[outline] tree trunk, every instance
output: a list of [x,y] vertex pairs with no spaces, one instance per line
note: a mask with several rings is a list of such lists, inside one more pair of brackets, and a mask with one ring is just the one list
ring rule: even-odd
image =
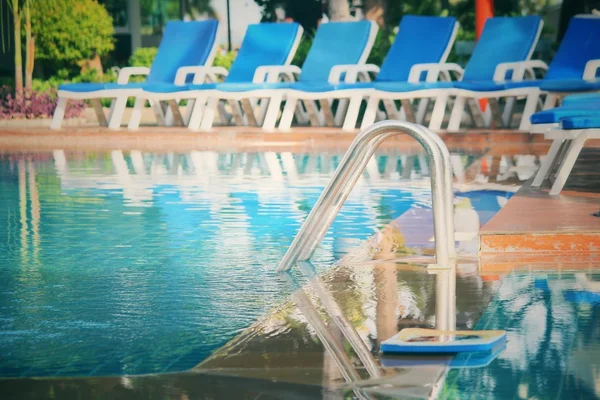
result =
[[21,23],[19,11],[19,4],[18,0],[12,0],[12,5],[14,28],[15,57],[14,61],[15,63],[15,90],[17,95],[22,97],[23,93],[23,70],[22,59],[21,36]]
[[347,21],[351,19],[349,4],[348,0],[328,0],[328,16],[330,21]]
[[363,4],[363,10],[365,15],[365,19],[371,20],[376,22],[381,28],[385,28],[385,18],[387,6],[387,0],[364,0]]
[[25,5],[25,12],[26,20],[25,24],[26,36],[26,61],[25,84],[25,89],[27,93],[31,93],[32,87],[32,78],[34,66],[34,40],[31,33],[31,14],[30,12],[31,0],[28,0]]

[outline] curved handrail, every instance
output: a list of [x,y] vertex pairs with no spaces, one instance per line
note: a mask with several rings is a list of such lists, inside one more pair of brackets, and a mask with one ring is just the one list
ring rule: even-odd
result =
[[416,139],[424,148],[431,164],[432,200],[436,257],[436,263],[442,267],[447,267],[451,259],[455,258],[454,223],[452,181],[452,173],[448,149],[438,135],[423,126],[402,121],[382,121],[371,126],[358,134],[341,161],[329,184],[322,193],[279,265],[278,271],[287,271],[298,262],[309,259],[329,228],[375,151],[384,140],[400,134],[407,134]]

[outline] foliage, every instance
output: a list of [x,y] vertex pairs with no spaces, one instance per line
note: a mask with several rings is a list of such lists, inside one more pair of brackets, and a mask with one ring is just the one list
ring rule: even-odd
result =
[[301,67],[311,47],[314,34],[314,32],[310,35],[303,35],[299,44],[296,52],[292,61],[292,64]]
[[[145,48],[138,48],[130,58],[129,62],[130,66],[151,67],[158,50],[156,47],[149,47]],[[229,70],[237,54],[236,50],[230,52],[221,47],[216,53],[213,65],[223,67]]]
[[323,5],[321,0],[304,0],[300,1],[296,0],[255,0],[256,4],[262,8],[262,21],[277,21],[276,9],[281,7],[285,10],[286,16],[296,21],[302,25],[306,33],[312,32],[317,28],[318,22],[322,17],[323,13]]
[[114,30],[111,18],[104,7],[95,0],[45,0],[36,2],[31,15],[32,29],[36,42],[36,59],[43,60],[45,65],[55,70],[63,68],[75,71],[82,61],[90,60],[97,56],[104,56],[114,49]]
[[227,51],[225,48],[221,47],[217,52],[213,61],[213,65],[225,68],[228,70],[232,67],[231,66],[237,55],[237,51]]
[[377,35],[371,51],[368,58],[367,63],[376,65],[381,66],[382,63],[393,42],[395,35],[393,32],[389,31],[380,30]]
[[136,49],[132,55],[129,60],[129,65],[136,67],[149,67],[151,66],[156,55],[159,49],[155,47],[143,47]]
[[[15,119],[26,119],[51,118],[57,105],[56,92],[53,88],[44,92],[34,90],[30,92],[26,91],[24,95],[14,95],[11,87],[3,85],[0,89],[0,120]],[[80,116],[85,107],[85,103],[81,101],[72,101],[68,103],[65,114],[65,118],[72,118]]]

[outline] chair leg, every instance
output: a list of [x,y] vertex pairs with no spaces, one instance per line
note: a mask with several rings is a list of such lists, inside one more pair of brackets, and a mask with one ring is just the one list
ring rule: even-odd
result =
[[137,130],[140,126],[142,110],[146,101],[146,99],[138,97],[136,99],[132,113],[128,123],[128,130]]
[[278,93],[271,97],[269,103],[262,126],[264,131],[273,131],[276,127],[282,101],[283,101],[283,96]]
[[580,133],[572,142],[570,146],[567,154],[560,167],[553,185],[549,195],[557,195],[560,193],[564,186],[580,153],[587,138],[586,134]]
[[60,129],[64,116],[65,113],[68,100],[67,98],[59,98],[58,101],[56,108],[54,112],[52,121],[50,127],[51,129],[55,130]]
[[560,149],[563,144],[564,140],[554,140],[551,145],[546,157],[542,163],[538,171],[534,180],[531,185],[533,187],[540,187],[548,174],[555,159],[558,154]]
[[168,102],[172,117],[174,126],[185,126],[185,124],[184,119],[180,112],[179,107],[179,100],[169,100],[169,102]]
[[506,99],[503,113],[502,114],[502,119],[504,127],[509,128],[510,128],[513,112],[515,101],[515,97],[510,97]]
[[362,100],[361,96],[356,95],[351,98],[346,113],[342,129],[344,131],[352,131],[355,129],[359,111]]
[[[202,112],[202,102],[197,102],[197,108],[193,111],[189,127],[190,130],[197,130],[198,123],[200,123],[200,131],[208,131],[212,129],[213,124],[215,116],[215,110],[220,99],[214,97],[210,97],[207,102],[204,108],[204,112]],[[195,123],[192,126],[192,120]]]
[[466,98],[461,96],[456,97],[452,111],[450,117],[447,129],[449,131],[459,131],[462,117],[464,110]]
[[370,96],[367,103],[367,107],[363,115],[361,126],[361,130],[366,129],[374,123],[376,118],[380,100],[379,98],[374,96]]
[[292,124],[293,119],[297,105],[299,102],[297,98],[287,96],[286,102],[279,124],[279,129],[286,131],[290,129]]
[[189,122],[195,101],[194,99],[189,99],[188,98],[185,112],[183,116],[184,125],[186,126],[190,123]]
[[425,118],[429,103],[430,99],[428,98],[421,98],[419,102],[416,115],[416,121],[417,123],[422,125]]
[[109,129],[113,130],[120,129],[124,112],[126,107],[127,101],[127,96],[122,96],[115,99],[114,107],[109,123]]
[[349,100],[347,99],[340,99],[338,102],[337,109],[335,115],[335,126],[339,126],[343,124],[349,108],[350,107]]
[[[221,122],[225,125],[227,125],[231,123],[232,118],[233,117],[228,114],[222,101],[219,101],[217,107],[217,108]],[[207,100],[203,100],[204,102]]]
[[[93,106],[100,126],[108,126],[108,124],[106,116],[104,113],[103,108],[101,103],[101,99],[92,99],[90,100]],[[110,107],[114,109],[114,100],[112,105]],[[111,114],[112,116],[112,111]]]
[[161,101],[155,101],[151,100],[149,101],[154,112],[159,126],[166,126],[165,111],[163,108],[162,103]]
[[520,123],[519,128],[520,131],[524,131],[529,132],[531,128],[531,123],[530,119],[531,115],[535,112],[537,105],[539,95],[538,91],[534,93],[527,94],[526,101]]
[[198,131],[201,124],[204,114],[205,108],[209,106],[206,105],[207,102],[205,98],[199,98],[194,100],[190,113],[189,120],[187,126],[189,130],[194,131]]
[[435,131],[439,131],[441,128],[445,114],[447,102],[448,102],[448,94],[439,94],[435,99],[434,107],[432,113],[429,125],[429,129]]
[[556,106],[557,100],[558,100],[556,95],[551,93],[548,93],[546,96],[543,107],[543,110],[545,110],[553,108]]

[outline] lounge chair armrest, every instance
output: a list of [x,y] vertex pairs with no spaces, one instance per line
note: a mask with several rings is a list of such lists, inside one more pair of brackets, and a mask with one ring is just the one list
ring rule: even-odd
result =
[[216,81],[218,76],[222,76],[226,77],[230,71],[222,67],[214,66],[209,67],[205,66],[185,66],[178,68],[174,83],[177,85],[185,85],[188,76],[193,74],[193,84],[200,84],[204,83],[208,81]]
[[591,80],[595,79],[599,68],[600,68],[600,60],[598,59],[594,59],[596,60],[591,60],[587,62],[584,70],[583,79],[586,80]]
[[501,63],[497,65],[493,78],[494,81],[498,82],[502,82],[506,81],[506,76],[509,71],[513,71],[511,79],[513,81],[519,81],[523,80],[526,71],[532,71],[537,68],[545,71],[548,69],[548,65],[544,62],[540,60],[526,60],[528,61],[513,62]]
[[463,68],[459,65],[455,63],[425,63],[421,64],[416,64],[412,66],[409,75],[408,82],[415,83],[420,81],[421,76],[423,72],[427,72],[426,78],[426,82],[436,82],[439,78],[440,74],[445,73],[456,72],[461,78],[464,72]]
[[253,79],[253,83],[273,83],[277,82],[281,79],[293,81],[299,76],[301,72],[300,68],[294,65],[271,65],[269,66],[261,66],[256,69]]
[[371,64],[349,64],[345,65],[336,65],[331,68],[328,80],[329,84],[336,84],[340,83],[342,75],[345,74],[344,82],[349,83],[353,83],[357,82],[360,75],[363,74],[363,76],[368,76],[368,73],[377,73],[381,70],[377,65]]
[[136,75],[148,75],[150,72],[150,68],[146,67],[125,67],[120,69],[118,76],[117,83],[120,84],[127,84],[131,76]]

